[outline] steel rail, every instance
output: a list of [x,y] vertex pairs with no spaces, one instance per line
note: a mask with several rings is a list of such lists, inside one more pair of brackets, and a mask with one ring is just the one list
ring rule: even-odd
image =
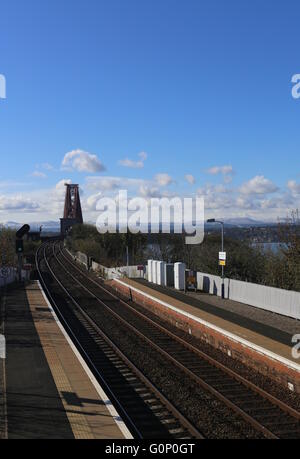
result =
[[[210,385],[188,368],[173,357],[166,351],[164,350],[157,344],[147,337],[134,326],[130,324],[114,311],[76,278],[61,262],[58,258],[55,252],[55,245],[53,245],[53,254],[60,265],[66,273],[86,291],[104,307],[108,310],[122,323],[128,328],[145,341],[153,348],[165,357],[197,383],[227,406],[234,412],[240,416],[248,423],[254,427],[258,431],[262,432],[267,438],[275,439],[279,438],[277,436],[255,419]],[[147,321],[152,323],[157,328],[165,332],[164,328],[152,321],[146,317],[142,317]],[[108,290],[104,289],[109,294],[120,301],[120,298],[114,296]],[[88,279],[91,280],[89,276],[85,275],[80,269],[81,274]],[[131,308],[127,303],[121,300],[123,304]],[[71,265],[75,267],[74,263],[70,262],[64,257]],[[100,289],[104,288],[95,282]],[[132,308],[135,313],[138,312],[133,308]],[[59,246],[60,253],[62,253],[60,248]]]
[[[48,269],[54,278],[83,316],[90,324],[102,337],[105,341],[123,361],[161,402],[180,424],[194,437],[198,439],[203,439],[205,438],[194,426],[158,389],[125,355],[99,327],[91,317],[85,312],[58,278],[50,266],[45,253],[45,248],[44,251],[44,259]],[[124,408],[120,404],[109,388],[109,384],[105,381],[79,342],[72,330],[71,330],[56,304],[56,308],[60,312],[60,316],[62,316],[65,324],[67,325],[68,329],[82,350],[84,354],[89,361],[97,375],[100,377],[107,390],[120,407],[123,414],[137,433],[139,438],[142,438],[137,426],[133,422]],[[55,303],[51,294],[45,282],[42,282],[51,299],[51,301]],[[38,269],[40,277],[42,277],[39,267]]]
[[[123,304],[133,312],[140,317],[175,340],[186,348],[212,365],[226,373],[231,377],[242,384],[246,387],[269,401],[274,405],[294,418],[299,421],[300,419],[300,413],[274,396],[245,378],[215,359],[206,354],[169,330],[134,308],[125,301],[101,285],[85,273],[73,262],[68,259],[60,248],[60,253],[67,262],[83,276],[93,283],[99,288]],[[128,287],[130,291],[130,286],[128,286]]]

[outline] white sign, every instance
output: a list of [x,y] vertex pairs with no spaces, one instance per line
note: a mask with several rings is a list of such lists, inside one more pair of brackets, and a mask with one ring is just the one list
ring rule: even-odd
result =
[[226,260],[226,252],[219,252],[219,260],[227,261]]

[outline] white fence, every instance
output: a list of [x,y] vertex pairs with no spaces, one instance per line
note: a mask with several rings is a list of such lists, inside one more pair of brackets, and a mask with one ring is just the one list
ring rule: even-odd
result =
[[[251,283],[225,278],[224,280],[225,288],[225,298],[236,301],[293,318],[300,319],[300,293]],[[105,278],[110,279],[123,277],[138,278],[143,277],[147,278],[147,271],[145,274],[137,269],[139,266],[127,266],[112,268],[108,268],[93,261],[92,266],[92,270],[99,273]],[[207,293],[214,295],[221,296],[222,292],[222,281],[221,277],[204,273],[198,272],[197,279],[198,289]],[[77,260],[86,265],[88,264],[88,259],[86,255],[79,252],[76,255]]]
[[[273,312],[298,319],[300,319],[300,293],[261,285],[257,284],[249,283],[231,279],[225,279],[225,298],[226,298]],[[202,273],[197,273],[198,289],[211,294],[221,296],[221,287],[222,281],[220,277]]]
[[[221,296],[222,294],[222,281],[221,277],[204,273],[197,272],[197,282],[198,290],[200,290],[213,295]],[[225,289],[225,298],[228,298],[228,285],[229,281],[228,279],[224,279]]]
[[138,270],[138,266],[127,266],[111,268],[108,268],[95,262],[92,262],[92,270],[99,273],[104,277],[108,279],[111,279],[123,277],[137,278],[141,278],[145,277],[143,272]]
[[75,256],[75,257],[79,262],[83,264],[88,268],[88,258],[86,254],[79,252],[77,252]]
[[[111,280],[117,277],[119,278],[123,277],[138,278],[143,278],[144,274],[142,271],[138,270],[138,266],[128,266],[109,268],[103,265],[97,263],[93,261],[91,264],[91,269],[96,272],[97,272],[107,279]],[[75,256],[69,251],[68,251],[71,256],[76,260],[81,263],[88,269],[88,264],[89,260],[86,254],[77,251]]]

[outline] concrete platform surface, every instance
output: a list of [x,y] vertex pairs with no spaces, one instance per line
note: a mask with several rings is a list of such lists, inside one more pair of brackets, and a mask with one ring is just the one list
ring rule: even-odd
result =
[[25,287],[10,288],[1,299],[1,332],[6,338],[6,360],[0,360],[0,438],[19,439],[49,439],[53,438],[64,439],[118,439],[131,438],[130,434],[122,422],[96,380],[94,379],[70,340],[65,333],[55,314],[41,290],[39,283],[34,282]]
[[[257,349],[265,350],[272,357],[277,357],[287,363],[300,372],[300,360],[292,357],[292,336],[300,332],[300,323],[295,319],[289,319],[289,329],[284,329],[274,324],[274,321],[269,324],[264,316],[264,321],[253,317],[249,317],[244,313],[242,314],[238,308],[234,311],[232,301],[228,305],[228,300],[223,300],[219,298],[210,297],[209,301],[200,294],[186,294],[167,287],[163,287],[150,283],[146,280],[128,279],[117,279],[116,282],[121,283],[139,291],[177,310],[188,316],[204,322],[220,330]],[[293,333],[292,327],[291,323],[295,324]],[[266,311],[261,311],[262,315]],[[256,314],[259,315],[259,309]]]

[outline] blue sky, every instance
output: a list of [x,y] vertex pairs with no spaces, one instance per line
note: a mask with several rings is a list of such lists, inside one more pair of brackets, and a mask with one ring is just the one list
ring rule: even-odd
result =
[[81,183],[84,211],[87,220],[96,216],[94,204],[100,192],[115,193],[118,188],[129,188],[131,193],[144,196],[205,194],[208,217],[250,216],[255,218],[274,219],[285,216],[288,211],[300,205],[300,101],[291,97],[291,77],[300,72],[299,37],[300,4],[295,0],[208,0],[59,0],[10,0],[1,3],[0,20],[0,73],[6,77],[7,99],[0,99],[0,221],[14,220],[18,221],[56,219],[62,214],[63,180]]

